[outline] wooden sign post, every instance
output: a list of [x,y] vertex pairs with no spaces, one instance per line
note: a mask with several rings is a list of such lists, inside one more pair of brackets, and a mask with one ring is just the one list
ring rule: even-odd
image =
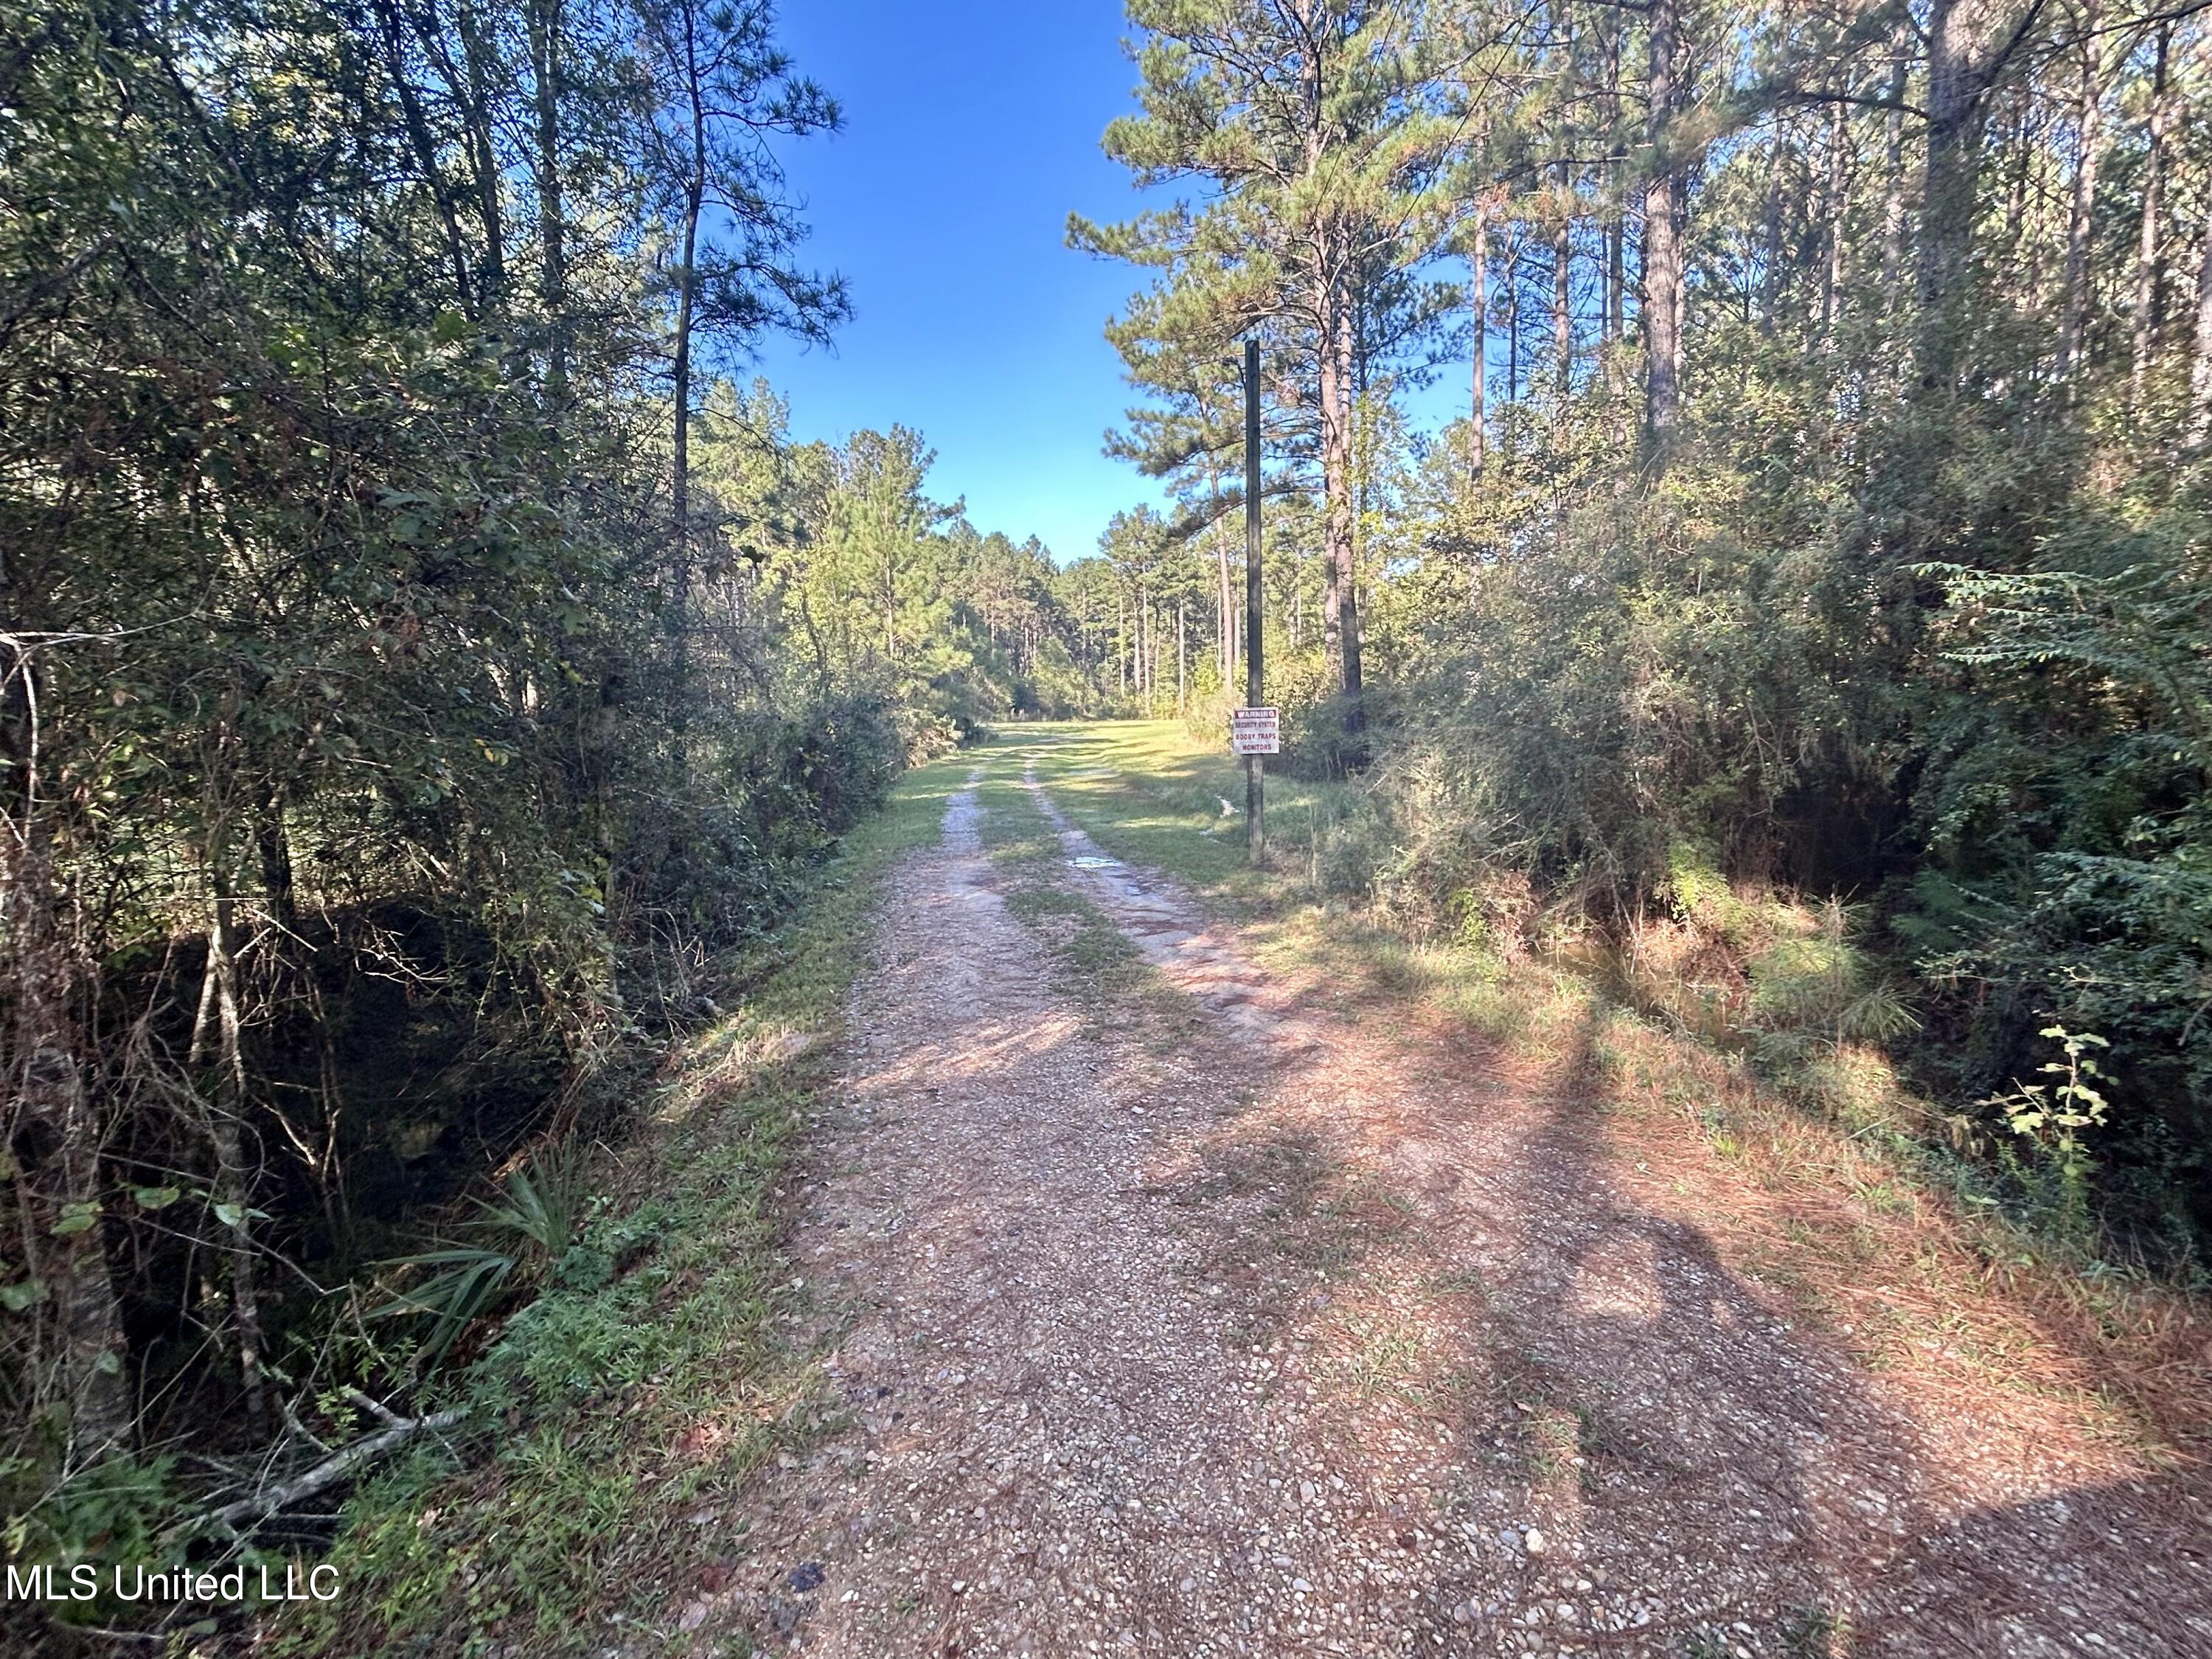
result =
[[[1232,714],[1232,742],[1235,751],[1244,756],[1249,860],[1255,867],[1265,864],[1264,755],[1279,751],[1277,710],[1263,707],[1261,493],[1260,352],[1257,340],[1247,340],[1244,346],[1246,559],[1246,633],[1247,707]],[[1243,717],[1264,714],[1264,748],[1256,746],[1263,736],[1255,724],[1253,747],[1247,747],[1239,724]]]

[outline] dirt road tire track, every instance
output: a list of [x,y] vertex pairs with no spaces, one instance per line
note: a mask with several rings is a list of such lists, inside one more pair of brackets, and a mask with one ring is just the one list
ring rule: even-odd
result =
[[[1572,1099],[1528,1097],[1452,1054],[1309,1012],[1162,877],[1119,867],[1064,872],[1206,1016],[1171,1053],[1059,994],[1046,945],[1006,908],[1003,876],[982,851],[974,778],[947,810],[942,840],[896,870],[851,1012],[848,1095],[820,1131],[794,1241],[847,1426],[768,1483],[741,1572],[687,1613],[809,1655],[1712,1654],[2212,1654],[2203,1496],[2193,1480],[2128,1468],[2108,1448],[2048,1437],[2030,1445],[1971,1418],[1928,1421],[1726,1270],[1709,1242],[1616,1191]],[[1039,790],[1069,858],[1099,854]]]

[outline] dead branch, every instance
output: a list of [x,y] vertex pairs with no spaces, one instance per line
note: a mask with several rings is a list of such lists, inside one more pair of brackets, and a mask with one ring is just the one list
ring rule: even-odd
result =
[[265,1516],[313,1495],[346,1478],[356,1469],[421,1433],[434,1432],[458,1425],[467,1415],[463,1409],[453,1409],[414,1419],[394,1419],[392,1425],[352,1443],[290,1480],[225,1505],[214,1512],[214,1518],[225,1528]]

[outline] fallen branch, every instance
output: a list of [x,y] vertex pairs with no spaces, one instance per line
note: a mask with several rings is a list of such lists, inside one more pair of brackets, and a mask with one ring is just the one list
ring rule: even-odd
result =
[[407,1421],[386,1405],[356,1389],[348,1388],[343,1390],[343,1396],[352,1403],[371,1413],[387,1426],[395,1429],[402,1427]]
[[341,1481],[358,1468],[421,1433],[433,1432],[458,1425],[467,1415],[464,1410],[453,1409],[413,1419],[392,1419],[392,1425],[348,1446],[290,1480],[226,1505],[214,1512],[214,1519],[225,1527],[270,1515]]

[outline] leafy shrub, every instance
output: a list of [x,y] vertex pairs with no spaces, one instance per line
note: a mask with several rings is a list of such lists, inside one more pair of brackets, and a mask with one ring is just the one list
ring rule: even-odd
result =
[[[1341,779],[1366,764],[1370,744],[1364,728],[1355,732],[1346,726],[1350,704],[1334,687],[1321,654],[1306,651],[1268,665],[1267,695],[1280,710],[1281,751],[1278,764],[1293,776],[1315,779]],[[1364,715],[1370,720],[1381,714],[1379,690],[1366,700]]]

